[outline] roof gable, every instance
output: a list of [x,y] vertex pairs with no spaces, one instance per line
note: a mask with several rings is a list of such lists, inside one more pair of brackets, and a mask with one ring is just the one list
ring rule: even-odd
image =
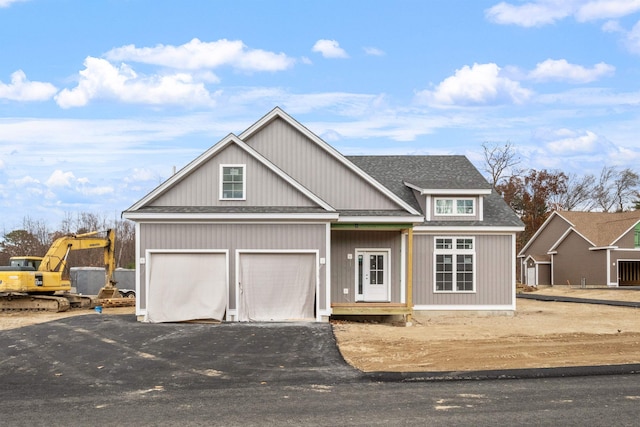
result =
[[591,242],[593,246],[600,247],[609,246],[613,245],[624,235],[640,221],[640,211],[633,211],[612,213],[604,212],[587,212],[559,211],[558,215],[562,217],[571,224],[573,228]]
[[324,199],[338,210],[362,209],[367,210],[393,210],[402,209],[413,215],[420,215],[419,209],[396,194],[369,175],[324,141],[288,115],[278,107],[265,116],[240,135],[241,139],[289,174],[296,180]]
[[[185,186],[194,185],[202,185],[201,180],[197,175],[200,170],[206,168],[208,162],[232,148],[242,151],[253,163],[261,166],[270,172],[273,179],[285,182],[288,187],[312,203],[304,203],[303,206],[317,206],[329,212],[335,211],[330,205],[296,181],[234,135],[230,134],[194,160],[129,208],[128,212],[168,203],[178,206],[182,204],[174,202],[179,198],[169,196],[174,192],[180,192],[182,182]],[[217,188],[207,190],[217,198]],[[199,205],[191,202],[192,205]],[[218,173],[213,170],[213,174]]]

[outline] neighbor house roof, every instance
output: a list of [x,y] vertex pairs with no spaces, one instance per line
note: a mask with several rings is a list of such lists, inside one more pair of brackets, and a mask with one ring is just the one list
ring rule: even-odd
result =
[[597,247],[609,246],[614,244],[619,238],[640,221],[640,211],[633,211],[612,213],[604,212],[557,211],[556,213],[570,223],[574,229],[585,237]]

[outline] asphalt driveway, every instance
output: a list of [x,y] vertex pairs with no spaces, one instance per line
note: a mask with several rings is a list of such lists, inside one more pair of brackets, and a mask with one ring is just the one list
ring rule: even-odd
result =
[[111,392],[125,392],[148,393],[169,388],[210,389],[244,386],[262,386],[283,383],[301,384],[308,383],[330,384],[358,379],[361,374],[347,364],[339,353],[330,323],[286,323],[264,324],[228,323],[218,324],[142,324],[131,315],[109,316],[92,314],[5,331],[0,334],[0,393],[28,394],[32,399]]

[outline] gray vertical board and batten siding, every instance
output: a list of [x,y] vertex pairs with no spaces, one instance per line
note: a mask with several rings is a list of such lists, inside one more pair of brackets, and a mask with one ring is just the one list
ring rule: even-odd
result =
[[[355,303],[355,278],[357,261],[355,255],[355,249],[390,249],[391,284],[391,302],[401,302],[401,231],[374,231],[364,230],[360,231],[350,230],[331,230],[331,237],[332,246],[331,251],[331,302],[340,303]],[[342,293],[345,288],[350,289],[348,294]],[[348,254],[352,254],[352,259],[348,259]]]
[[250,146],[311,191],[336,209],[374,210],[399,209],[398,205],[335,158],[324,149],[281,119],[275,119],[267,126],[245,141]]
[[[209,161],[203,164],[165,193],[153,201],[149,206],[293,206],[300,207],[315,206],[315,203],[277,175],[260,162],[236,145],[230,144]],[[246,200],[219,200],[220,188],[220,164],[245,164],[246,194]]]
[[[320,259],[327,256],[325,224],[303,224],[281,223],[261,224],[233,223],[143,223],[140,226],[140,254],[145,257],[145,250],[229,250],[229,293],[230,309],[237,309],[235,291],[235,263],[236,249],[281,250],[318,250]],[[326,289],[324,265],[319,265],[320,294],[318,296],[320,310],[326,309]],[[146,272],[146,265],[140,265],[140,308],[145,310],[146,292],[145,288]]]
[[476,291],[472,293],[442,292],[436,294],[434,282],[434,235],[415,233],[413,239],[414,243],[413,266],[413,301],[415,305],[450,305],[454,306],[475,305],[485,306],[508,305],[513,303],[513,290],[515,285],[512,278],[512,235],[475,235],[475,257]]

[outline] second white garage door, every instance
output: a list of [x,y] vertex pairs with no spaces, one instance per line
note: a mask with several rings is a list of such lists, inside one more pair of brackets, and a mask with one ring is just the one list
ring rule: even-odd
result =
[[317,252],[275,253],[261,253],[241,252],[238,257],[238,295],[239,305],[238,320],[243,321],[281,321],[304,320],[311,321],[315,319],[315,299],[317,284]]

